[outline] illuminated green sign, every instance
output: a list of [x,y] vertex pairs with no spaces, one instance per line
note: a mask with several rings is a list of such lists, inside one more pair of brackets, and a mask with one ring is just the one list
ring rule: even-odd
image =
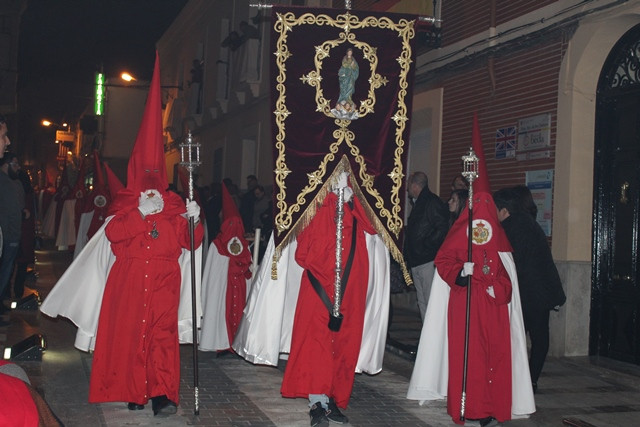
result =
[[104,107],[104,75],[101,73],[96,73],[96,81],[95,104],[95,115],[103,115]]

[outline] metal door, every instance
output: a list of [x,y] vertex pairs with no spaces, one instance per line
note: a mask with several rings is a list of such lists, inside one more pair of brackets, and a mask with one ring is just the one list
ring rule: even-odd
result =
[[596,354],[640,365],[640,292],[638,280],[638,232],[640,196],[640,90],[638,54],[640,50],[640,26],[626,33],[610,54],[601,74],[597,96],[594,183],[593,259],[592,304],[590,335],[590,354]]

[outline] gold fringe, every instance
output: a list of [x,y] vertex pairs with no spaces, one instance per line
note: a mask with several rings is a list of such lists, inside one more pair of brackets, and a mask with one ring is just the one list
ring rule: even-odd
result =
[[354,192],[354,196],[356,196],[365,210],[365,214],[376,231],[381,237],[385,245],[396,262],[400,264],[405,282],[408,286],[413,284],[412,280],[403,257],[402,252],[367,201],[359,185],[356,180],[347,156],[343,154],[340,160],[329,177],[318,192],[307,208],[300,216],[296,223],[288,232],[275,249],[272,261],[272,272],[271,276],[273,280],[277,280],[277,264],[279,260],[283,249],[296,239],[300,232],[307,227],[317,212],[317,208],[322,205],[326,196],[338,179],[342,172],[348,172],[349,176],[349,181]]

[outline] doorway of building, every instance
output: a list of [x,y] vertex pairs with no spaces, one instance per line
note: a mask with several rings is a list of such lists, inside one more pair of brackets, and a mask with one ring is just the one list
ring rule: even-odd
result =
[[613,48],[606,61],[599,79],[597,97],[595,139],[592,295],[591,305],[590,353],[640,365],[640,283],[638,255],[640,203],[640,64],[638,56],[640,49],[640,26],[636,26],[626,33]]

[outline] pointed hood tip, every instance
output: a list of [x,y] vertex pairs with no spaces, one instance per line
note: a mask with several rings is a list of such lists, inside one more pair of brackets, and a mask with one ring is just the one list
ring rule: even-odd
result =
[[235,203],[226,186],[223,182],[221,186],[222,192],[222,220],[223,222],[231,218],[236,217],[240,218],[240,214],[238,208]]
[[114,199],[116,195],[120,190],[124,188],[124,186],[117,176],[115,174],[108,165],[107,163],[104,163],[105,172],[107,177],[107,184],[109,189],[109,193],[112,199]]
[[98,150],[94,150],[93,154],[94,156],[94,173],[96,184],[95,182],[94,188],[105,188],[105,181],[102,169],[102,163],[99,156]]
[[129,161],[127,175],[127,188],[136,193],[147,189],[154,188],[160,191],[165,191],[168,187],[168,183],[164,152],[164,144],[162,120],[162,109],[160,83],[159,55],[156,51],[153,75],[141,123]]

